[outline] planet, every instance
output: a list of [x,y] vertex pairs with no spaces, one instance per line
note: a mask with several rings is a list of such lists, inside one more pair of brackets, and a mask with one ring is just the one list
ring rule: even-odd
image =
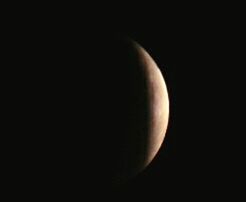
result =
[[46,186],[59,187],[71,187],[78,190],[85,185],[94,188],[117,186],[126,182],[131,179],[147,167],[156,155],[162,144],[167,130],[169,114],[169,101],[167,89],[162,73],[152,58],[143,47],[133,40],[125,37],[113,36],[105,34],[74,35],[70,37],[66,35],[59,38],[54,33],[51,38],[43,39],[41,44],[37,45],[41,51],[33,57],[32,67],[32,77],[27,94],[32,95],[28,105],[30,112],[29,130],[32,134],[28,139],[32,141],[31,157],[33,177],[34,181],[42,181]]
[[151,57],[139,44],[135,43],[134,45],[139,55],[139,59],[142,66],[142,69],[144,72],[147,85],[147,92],[149,99],[148,107],[149,109],[149,123],[148,129],[149,127],[147,138],[148,136],[148,142],[147,153],[145,161],[143,167],[145,167],[152,161],[159,149],[164,139],[166,132],[168,123],[169,113],[169,101],[168,97],[167,88],[164,79],[160,70],[154,61]]
[[[167,88],[161,72],[157,65],[144,48],[136,42],[130,39],[124,42],[127,44],[128,59],[124,60],[130,63],[125,65],[130,69],[128,73],[134,75],[132,80],[127,80],[124,82],[129,82],[129,88],[132,96],[127,95],[126,97],[130,98],[130,102],[133,107],[129,107],[129,112],[127,120],[129,120],[126,132],[123,136],[127,137],[123,146],[124,149],[121,153],[118,163],[117,171],[114,177],[114,183],[119,184],[128,180],[135,176],[147,167],[156,155],[162,144],[167,130],[169,114],[169,102]],[[129,78],[129,74],[128,76],[124,78]]]

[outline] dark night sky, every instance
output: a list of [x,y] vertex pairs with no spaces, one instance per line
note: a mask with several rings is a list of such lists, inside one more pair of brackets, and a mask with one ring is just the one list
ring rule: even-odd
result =
[[[17,70],[15,77],[21,80],[15,89],[18,102],[17,108],[22,114],[24,108],[19,106],[26,106],[27,116],[22,118],[27,124],[22,124],[19,130],[27,131],[25,138],[17,138],[16,145],[23,139],[26,146],[22,156],[20,151],[16,158],[26,156],[21,161],[21,166],[16,175],[22,179],[18,181],[17,186],[23,181],[27,181],[27,187],[31,186],[35,193],[46,192],[61,196],[66,192],[83,198],[83,194],[93,197],[101,194],[112,197],[116,201],[142,200],[151,197],[151,201],[157,198],[175,200],[180,197],[184,199],[197,199],[196,194],[203,198],[214,196],[220,196],[231,191],[231,185],[239,178],[237,174],[240,159],[238,153],[238,138],[230,138],[236,134],[236,129],[232,127],[233,109],[232,104],[233,91],[230,82],[236,80],[234,75],[235,57],[229,50],[234,50],[233,46],[236,40],[233,34],[236,29],[235,23],[228,23],[231,18],[226,13],[224,18],[214,8],[208,13],[205,9],[187,10],[175,7],[171,10],[160,6],[157,10],[146,5],[148,9],[135,9],[123,11],[125,17],[118,17],[117,11],[104,18],[98,12],[98,17],[84,16],[83,11],[56,15],[46,18],[39,14],[36,19],[27,15],[22,19],[17,17],[12,26],[14,30],[11,34],[14,51],[24,53],[22,58],[18,53],[18,64],[24,64],[25,68]],[[103,50],[103,46],[97,47],[97,39],[100,45],[100,37],[108,33],[126,36],[135,40],[146,49],[155,61],[163,74],[168,88],[170,103],[170,120],[165,140],[158,154],[148,168],[127,183],[114,189],[95,184],[96,179],[90,180],[91,176],[86,176],[86,171],[90,171],[90,164],[96,165],[95,159],[99,159],[102,166],[104,161],[100,152],[95,152],[88,142],[94,142],[100,148],[100,142],[103,138],[100,133],[100,127],[104,127],[104,115],[108,111],[97,105],[97,99],[106,102],[110,100],[103,91],[99,91],[99,98],[94,92],[110,84],[101,85],[107,72],[102,69],[86,68],[88,63],[99,64],[107,52]],[[50,136],[45,131],[57,130],[54,119],[63,105],[57,102],[64,93],[58,90],[66,86],[65,77],[73,85],[83,87],[73,92],[83,91],[82,96],[72,97],[79,101],[72,106],[75,111],[79,108],[86,120],[83,124],[83,131],[89,130],[97,133],[98,141],[85,135],[85,139],[77,142],[71,139],[67,142],[66,136]],[[66,143],[76,142],[77,147],[69,146],[76,154],[78,148],[82,148],[83,156],[87,163],[83,168],[85,172],[78,175],[79,170],[75,170],[71,176],[78,180],[84,177],[84,181],[75,180],[71,186],[67,184],[63,187],[64,182],[71,179],[60,178],[63,171],[56,168],[64,160],[56,158],[57,150],[51,148],[65,148],[56,143],[58,138],[60,143]],[[42,114],[38,119],[54,124],[43,126],[32,117]],[[103,52],[96,61],[93,57],[94,51]],[[96,110],[100,110],[101,114],[96,119],[98,125],[94,125]],[[75,161],[78,156],[66,160],[73,162],[75,167],[80,164]],[[68,119],[72,124],[76,124],[76,117],[80,117],[79,112],[74,119]],[[55,101],[50,104],[46,97],[53,96]],[[37,107],[41,103],[47,103],[48,108]],[[72,64],[76,68],[66,71],[66,67]],[[48,164],[57,165],[53,170],[49,170]],[[47,116],[46,111],[50,109],[55,113]],[[46,152],[42,153],[43,145],[48,146]],[[121,74],[117,74],[120,81],[125,80]],[[99,173],[95,165],[92,172]],[[66,164],[62,169],[72,169]],[[90,106],[97,106],[91,112]],[[57,82],[61,82],[63,86],[57,86]],[[84,104],[78,108],[80,100]],[[90,158],[91,153],[98,158]],[[72,103],[67,97],[63,100]],[[32,135],[35,131],[39,131],[36,136]],[[23,177],[25,172],[30,179]],[[81,63],[84,68],[77,68]],[[37,183],[40,189],[34,188]],[[71,91],[65,91],[69,94],[73,95]],[[90,41],[94,39],[92,47]],[[69,130],[69,126],[63,130]]]
[[[165,77],[170,97],[170,119],[168,131],[163,145],[158,155],[145,171],[124,187],[124,194],[146,197],[151,196],[172,199],[181,197],[193,199],[198,195],[204,197],[218,196],[223,195],[223,190],[231,189],[228,193],[233,193],[231,186],[236,178],[233,165],[238,169],[238,154],[237,149],[228,149],[228,145],[235,145],[234,141],[230,138],[233,133],[230,115],[233,111],[229,103],[234,103],[228,94],[229,82],[235,79],[229,76],[232,72],[230,66],[235,67],[235,58],[229,49],[233,50],[233,33],[236,29],[236,25],[227,24],[229,15],[222,17],[215,9],[210,16],[198,9],[191,12],[181,11],[171,12],[158,12],[145,20],[139,18],[126,28],[124,32],[137,41],[147,50],[157,63]],[[231,89],[230,93],[235,94]]]

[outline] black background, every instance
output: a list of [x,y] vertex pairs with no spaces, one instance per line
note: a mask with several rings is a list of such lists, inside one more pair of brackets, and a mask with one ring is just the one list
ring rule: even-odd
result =
[[224,11],[215,6],[207,12],[206,8],[187,9],[187,4],[186,9],[178,8],[165,10],[165,6],[158,9],[151,13],[141,10],[142,15],[128,19],[128,24],[122,27],[121,31],[127,34],[141,44],[150,54],[154,59],[163,73],[167,86],[170,98],[170,116],[169,125],[165,140],[157,156],[147,169],[128,184],[122,188],[121,196],[148,197],[159,197],[163,199],[176,199],[180,197],[192,199],[233,196],[241,191],[242,186],[232,186],[238,181],[242,181],[241,173],[242,169],[241,152],[238,139],[240,133],[235,101],[238,103],[237,95],[240,79],[237,71],[240,69],[239,54],[236,50],[241,42],[239,39],[240,15],[232,17],[232,13],[228,13],[226,8]]
[[[235,106],[239,103],[236,94],[238,87],[238,71],[237,57],[234,52],[236,45],[241,42],[237,38],[237,25],[239,21],[232,17],[229,9],[223,9],[219,6],[212,5],[209,9],[198,5],[195,10],[188,5],[179,5],[171,8],[157,5],[146,5],[145,9],[131,5],[119,13],[117,9],[110,13],[103,9],[95,10],[89,15],[85,14],[81,7],[79,11],[73,9],[61,10],[53,8],[44,14],[43,12],[36,13],[37,9],[33,9],[31,14],[22,13],[23,18],[15,18],[10,28],[14,28],[10,35],[16,55],[24,50],[22,47],[27,47],[25,43],[29,44],[27,52],[30,53],[40,47],[40,36],[52,37],[52,41],[56,40],[58,45],[60,40],[58,33],[63,33],[61,37],[77,34],[73,41],[78,39],[78,33],[82,33],[82,40],[86,41],[88,35],[118,34],[127,36],[135,40],[146,49],[153,58],[163,73],[168,88],[170,103],[170,115],[169,124],[164,143],[155,159],[144,171],[124,185],[111,189],[100,186],[83,183],[77,182],[72,185],[71,192],[73,196],[82,198],[86,195],[92,198],[102,196],[111,197],[116,201],[137,200],[147,199],[154,200],[159,199],[163,200],[168,199],[174,200],[179,198],[200,200],[206,198],[234,195],[234,185],[242,179],[239,174],[242,169],[241,165],[243,161],[240,155],[243,146],[239,147],[238,128],[232,125],[233,119],[238,117],[234,114]],[[36,78],[40,78],[47,73],[35,70],[30,74],[29,68],[24,71],[20,70],[14,72],[17,78],[22,73],[35,83]],[[33,67],[44,60],[34,55],[31,60],[26,60],[21,57],[18,61]],[[62,197],[66,193],[50,184],[48,193],[53,193],[55,198]],[[34,197],[46,195],[47,180],[39,189],[34,189]],[[22,187],[26,178],[22,176],[16,185],[17,189]],[[37,184],[42,176],[37,179],[33,177],[27,187]],[[48,50],[52,53],[52,46],[42,46],[41,52]],[[30,146],[36,138],[31,142],[29,136],[23,141]],[[22,169],[19,165],[19,171],[14,173],[18,176],[23,175]],[[33,164],[28,157],[25,164],[21,161],[23,165]],[[17,145],[24,138],[20,138],[15,141]],[[28,173],[32,168],[27,169],[23,166],[24,170]],[[241,190],[240,186],[236,186],[236,192]],[[82,71],[83,78],[87,77],[86,73]],[[39,176],[35,172],[30,176]],[[23,53],[28,59],[30,55]],[[91,87],[86,86],[89,92]],[[36,150],[34,145],[31,149]],[[28,149],[25,153],[30,153]]]

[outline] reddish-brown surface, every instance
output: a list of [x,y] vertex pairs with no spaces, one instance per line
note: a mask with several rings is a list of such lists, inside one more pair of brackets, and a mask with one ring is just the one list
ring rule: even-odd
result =
[[148,53],[139,45],[135,43],[136,48],[138,52],[141,63],[146,76],[146,80],[148,88],[149,104],[150,113],[149,122],[149,127],[148,146],[147,150],[148,150],[145,164],[148,165],[154,157],[158,151],[164,139],[168,123],[169,109],[169,102],[167,90],[165,82],[161,73],[159,69],[154,61]]

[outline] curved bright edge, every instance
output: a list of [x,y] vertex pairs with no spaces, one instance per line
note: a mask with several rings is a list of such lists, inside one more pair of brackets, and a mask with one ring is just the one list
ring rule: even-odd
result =
[[164,79],[160,70],[157,65],[149,54],[138,44],[135,41],[134,44],[138,51],[139,57],[141,60],[142,66],[145,72],[150,100],[150,124],[149,139],[148,141],[149,145],[147,157],[145,163],[146,167],[153,159],[157,153],[163,143],[167,128],[168,124],[169,116],[169,101],[167,89]]

